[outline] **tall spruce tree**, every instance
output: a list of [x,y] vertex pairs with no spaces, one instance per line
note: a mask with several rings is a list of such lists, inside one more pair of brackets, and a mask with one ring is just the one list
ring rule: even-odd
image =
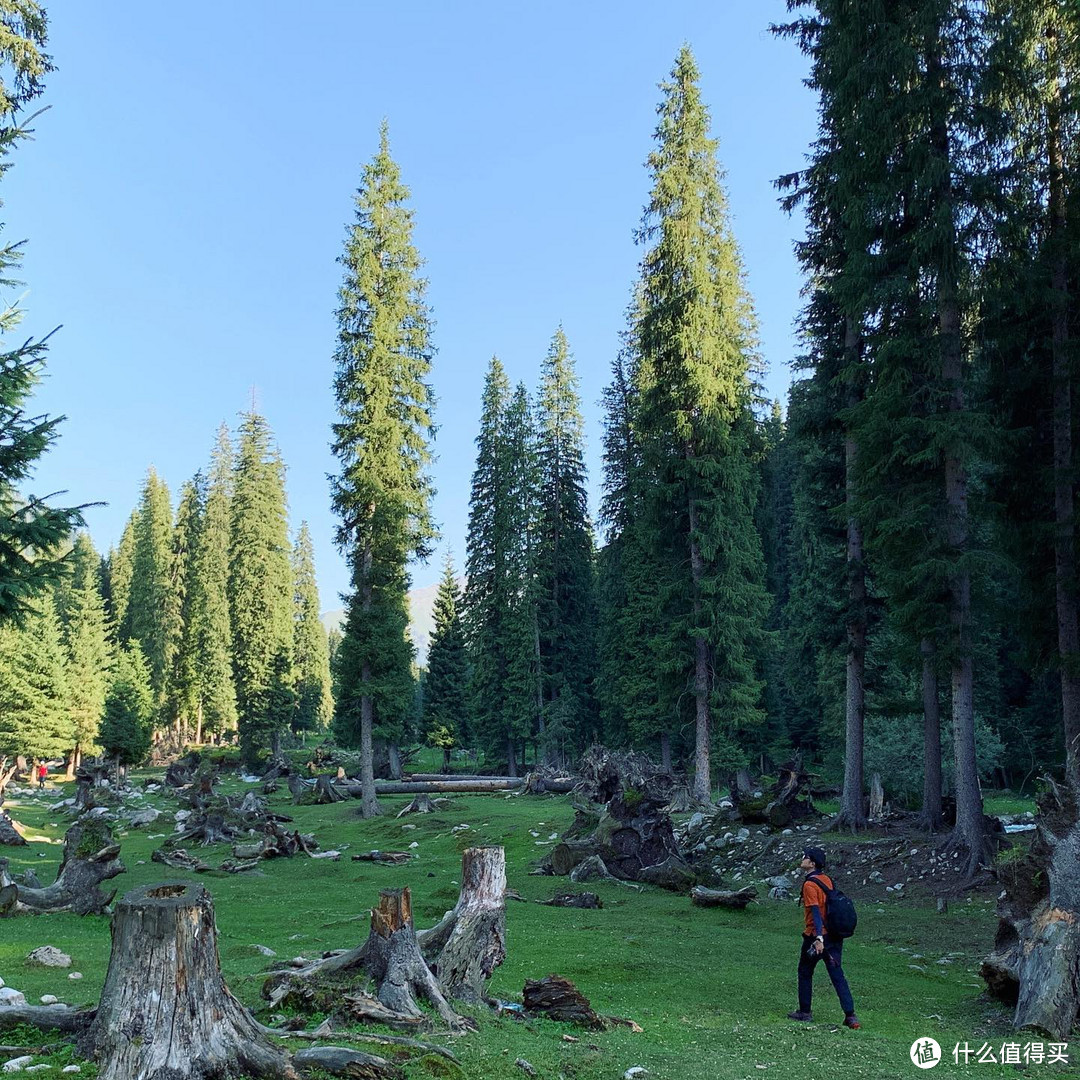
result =
[[463,619],[471,666],[470,695],[476,734],[485,751],[508,754],[508,769],[515,765],[514,747],[518,730],[504,728],[503,689],[507,679],[504,624],[509,612],[507,555],[509,502],[505,490],[505,426],[510,397],[509,382],[501,362],[493,356],[485,377],[476,460],[472,476],[466,549],[466,585],[463,600]]
[[170,574],[170,608],[176,631],[176,640],[168,688],[168,710],[179,744],[185,743],[201,729],[200,711],[203,698],[201,658],[199,646],[199,629],[204,615],[202,602],[204,595],[198,586],[196,571],[204,524],[206,485],[203,475],[198,472],[193,479],[185,483],[181,489],[172,539]]
[[462,619],[462,598],[451,556],[448,552],[434,605],[434,627],[429,648],[423,696],[423,718],[427,741],[443,751],[443,770],[449,770],[451,750],[464,744],[468,737],[469,669]]
[[117,774],[121,768],[139,764],[145,757],[150,747],[153,722],[156,714],[149,666],[136,639],[120,648],[106,697],[104,715],[100,732],[100,741],[106,757],[114,760]]
[[137,527],[139,514],[139,510],[137,506],[131,513],[126,523],[117,547],[111,550],[108,557],[108,575],[107,590],[109,601],[108,612],[114,633],[119,640],[123,639],[127,622],[130,601]]
[[59,622],[51,595],[46,593],[35,601],[36,608],[25,613],[19,625],[10,622],[0,626],[0,755],[24,755],[35,758],[63,758],[75,743],[75,726],[69,709],[67,672]]
[[432,396],[428,383],[432,353],[430,313],[425,301],[426,281],[420,276],[421,260],[412,242],[413,216],[398,166],[390,156],[387,126],[383,124],[378,152],[363,173],[341,263],[346,271],[339,296],[335,389],[339,419],[333,426],[332,448],[341,468],[332,481],[332,504],[340,520],[336,540],[350,563],[351,585],[339,665],[340,691],[335,710],[335,728],[343,740],[360,746],[364,816],[380,813],[374,786],[372,738],[377,726],[392,743],[403,729],[413,706],[412,644],[407,635],[408,560],[427,557],[435,531],[430,512],[432,489],[429,474]]
[[227,426],[223,424],[219,431],[212,458],[192,581],[193,605],[199,616],[194,631],[198,657],[200,697],[198,703],[196,740],[201,742],[205,736],[219,737],[237,730],[237,707],[232,665],[232,638],[229,590],[231,531],[231,506],[233,482],[233,454]]
[[[46,356],[47,342],[24,339],[12,347],[7,344],[18,329],[23,313],[17,301],[0,306],[0,466],[0,623],[34,613],[34,602],[62,578],[63,558],[71,531],[84,524],[80,508],[53,507],[44,499],[23,490],[41,456],[55,443],[63,416],[33,415],[27,404],[40,379]],[[8,156],[23,138],[30,136],[20,115],[43,92],[45,76],[53,70],[50,57],[44,52],[47,40],[47,20],[44,10],[33,0],[7,1],[1,11],[4,32],[0,39],[0,177],[12,166]],[[9,286],[22,258],[19,241],[0,246],[0,281]]]
[[[592,540],[588,518],[583,424],[577,378],[565,333],[559,326],[544,362],[536,409],[538,476],[538,538],[536,556],[536,591],[543,712],[540,717],[547,729],[540,738],[547,756],[563,757],[571,748],[583,746],[597,735],[594,702],[595,612]],[[564,719],[557,727],[550,722],[558,712]]]
[[297,700],[293,723],[295,731],[313,731],[328,728],[333,712],[327,635],[320,618],[320,605],[315,571],[313,545],[307,523],[302,521],[293,550],[294,614],[293,654],[295,667]]
[[703,801],[710,799],[710,757],[714,714],[726,736],[761,722],[761,682],[755,667],[767,615],[762,550],[754,519],[758,485],[753,457],[750,373],[756,344],[753,309],[744,287],[739,253],[731,230],[706,108],[700,97],[697,66],[688,47],[682,48],[664,92],[655,148],[648,162],[654,185],[638,237],[647,248],[642,263],[641,309],[638,318],[638,427],[646,476],[644,525],[649,547],[667,567],[665,613],[658,644],[669,661],[685,669],[694,706],[695,760],[694,796]]
[[113,657],[108,635],[107,619],[101,591],[99,574],[100,560],[87,533],[78,533],[72,556],[72,573],[63,590],[64,599],[61,621],[63,643],[66,651],[67,705],[74,733],[74,741],[68,760],[68,778],[73,779],[83,753],[94,751],[103,714]]
[[168,488],[151,466],[144,483],[135,525],[130,594],[121,631],[121,640],[138,640],[148,666],[159,728],[166,720],[167,691],[179,637],[179,611],[172,585],[172,549],[173,515]]
[[264,417],[252,411],[243,415],[239,430],[231,506],[231,532],[228,588],[234,681],[242,756],[252,764],[262,750],[278,751],[284,710],[279,706],[291,677],[293,622],[293,600],[283,464],[272,443],[272,435]]

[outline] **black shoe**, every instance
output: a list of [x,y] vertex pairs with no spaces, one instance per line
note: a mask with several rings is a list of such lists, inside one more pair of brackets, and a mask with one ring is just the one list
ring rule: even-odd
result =
[[846,1016],[843,1022],[844,1026],[853,1029],[859,1029],[861,1025],[856,1015],[853,1013]]
[[812,1012],[806,1011],[796,1010],[787,1014],[787,1018],[793,1020],[803,1022],[812,1022],[813,1020]]

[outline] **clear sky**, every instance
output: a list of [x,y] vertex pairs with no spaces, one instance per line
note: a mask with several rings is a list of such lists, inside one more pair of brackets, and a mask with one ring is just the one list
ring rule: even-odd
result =
[[462,560],[482,379],[489,357],[498,353],[512,378],[533,387],[551,335],[562,321],[580,372],[594,492],[599,480],[600,401],[639,257],[632,238],[649,190],[646,169],[661,81],[685,40],[696,52],[760,323],[771,396],[786,393],[801,281],[791,249],[802,223],[781,213],[771,181],[800,167],[814,131],[815,101],[802,82],[807,66],[792,44],[770,36],[767,24],[785,18],[783,0],[741,0],[508,3],[227,0],[165,4],[134,0],[44,0],[51,22],[50,49],[58,69],[49,79],[34,142],[20,147],[1,187],[6,239],[25,238],[26,331],[37,335],[58,325],[37,409],[67,415],[60,440],[37,471],[34,493],[66,488],[73,500],[107,502],[88,514],[91,534],[102,551],[117,541],[150,463],[176,491],[208,458],[217,427],[256,402],[273,428],[287,465],[292,526],[311,524],[324,609],[337,607],[348,576],[334,545],[326,475],[335,465],[328,449],[338,264],[361,165],[373,155],[384,116],[412,201],[436,324],[433,381],[437,399],[436,515],[445,541],[429,564],[414,569],[416,586],[436,581],[447,545]]

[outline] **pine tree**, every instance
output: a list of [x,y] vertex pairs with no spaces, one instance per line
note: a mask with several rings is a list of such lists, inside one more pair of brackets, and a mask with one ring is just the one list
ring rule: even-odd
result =
[[435,531],[429,512],[432,489],[428,472],[432,398],[428,382],[432,347],[420,258],[412,243],[412,212],[407,206],[408,191],[389,152],[387,128],[383,125],[378,153],[364,171],[343,258],[345,277],[340,293],[335,389],[340,419],[333,426],[333,449],[341,468],[332,483],[332,504],[340,520],[336,540],[348,559],[353,577],[340,656],[340,695],[336,701],[335,728],[344,741],[360,745],[364,816],[380,813],[374,787],[372,738],[377,727],[392,745],[413,709],[412,645],[407,636],[407,560],[426,557]]
[[647,246],[642,265],[641,309],[637,320],[639,401],[638,425],[647,484],[645,520],[648,548],[668,567],[663,582],[665,611],[658,654],[664,667],[683,666],[689,676],[696,734],[694,795],[705,802],[710,798],[710,755],[714,712],[726,737],[761,722],[761,681],[754,667],[768,610],[761,547],[754,520],[757,493],[749,380],[755,348],[754,315],[743,284],[739,254],[730,227],[708,117],[697,84],[698,72],[689,48],[683,47],[664,91],[655,149],[648,159],[654,186],[638,238]]
[[169,592],[169,620],[174,629],[176,639],[167,690],[168,698],[167,711],[175,727],[180,744],[201,728],[200,713],[203,698],[201,656],[199,645],[201,623],[204,617],[203,596],[196,575],[204,525],[206,485],[201,472],[181,488],[176,520],[172,535]]
[[110,551],[108,559],[108,580],[107,591],[110,598],[109,613],[111,625],[118,638],[123,638],[128,619],[134,563],[134,556],[139,515],[137,506],[129,516],[117,547]]
[[156,712],[149,666],[137,641],[133,640],[119,650],[113,675],[107,694],[99,738],[107,758],[113,759],[118,767],[136,765],[145,758],[150,746],[152,729]]
[[[565,333],[559,327],[543,364],[537,407],[538,508],[538,541],[536,555],[536,588],[542,692],[548,731],[541,730],[541,742],[546,753],[561,757],[573,746],[582,747],[596,736],[594,693],[595,622],[592,539],[588,520],[583,420],[581,413],[577,378]],[[562,700],[562,738],[549,722],[556,702]]]
[[[31,394],[41,377],[47,351],[47,341],[24,340],[13,348],[6,348],[2,339],[16,333],[23,314],[17,301],[0,309],[0,447],[0,623],[33,616],[34,602],[60,580],[64,571],[64,555],[71,532],[84,524],[80,507],[57,507],[23,490],[41,456],[55,443],[63,416],[33,415],[28,407]],[[45,76],[54,69],[46,52],[47,22],[44,10],[35,2],[5,3],[2,17],[4,32],[0,42],[0,177],[12,166],[8,156],[29,133],[19,115],[43,92]],[[0,281],[9,286],[21,259],[19,241],[0,247]]]
[[503,634],[502,625],[508,611],[505,594],[507,577],[505,544],[507,535],[505,517],[508,509],[499,462],[504,456],[505,422],[510,393],[509,383],[500,360],[492,358],[485,378],[475,467],[472,476],[466,549],[466,584],[463,601],[463,620],[471,668],[470,697],[476,735],[488,751],[513,747],[513,733],[503,730],[503,689],[507,676],[506,658],[502,651]]
[[312,731],[328,728],[333,713],[327,634],[321,622],[319,598],[315,572],[313,546],[307,523],[302,521],[293,552],[294,610],[294,630],[293,649],[296,677],[296,704],[294,727],[295,731]]
[[428,663],[423,685],[423,724],[429,744],[443,750],[443,771],[449,770],[451,749],[464,744],[468,735],[469,669],[461,612],[462,598],[455,574],[452,558],[448,553],[434,606],[434,627],[428,652]]
[[76,538],[72,558],[72,574],[63,591],[62,637],[66,652],[67,705],[74,732],[73,748],[69,758],[68,775],[71,779],[83,753],[94,751],[103,714],[112,661],[112,651],[108,638],[107,618],[99,583],[100,561],[88,535],[80,532]]
[[59,758],[65,756],[75,743],[75,728],[70,711],[64,649],[52,597],[47,593],[36,601],[36,608],[24,614],[22,627],[11,623],[0,626],[0,755],[23,755],[36,758]]
[[213,453],[203,512],[200,539],[195,558],[192,586],[195,591],[194,607],[200,613],[195,632],[199,666],[201,695],[198,705],[196,741],[208,735],[220,736],[237,730],[237,708],[232,666],[232,636],[229,600],[229,589],[233,471],[232,448],[227,427],[222,424]]
[[242,756],[248,764],[254,763],[259,752],[268,749],[276,754],[282,730],[280,724],[286,712],[281,705],[291,663],[293,627],[293,601],[283,464],[272,444],[272,435],[265,419],[255,412],[244,413],[239,430],[231,506],[231,529],[228,589],[234,682]]
[[172,548],[173,516],[168,488],[151,466],[144,482],[135,529],[130,596],[121,633],[121,640],[138,640],[148,666],[159,726],[167,721],[167,691],[178,640],[179,612],[172,584]]

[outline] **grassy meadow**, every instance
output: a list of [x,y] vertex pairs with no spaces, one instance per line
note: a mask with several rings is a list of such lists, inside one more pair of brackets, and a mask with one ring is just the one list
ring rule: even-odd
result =
[[[271,803],[295,817],[296,828],[315,833],[322,847],[343,850],[341,862],[301,858],[265,862],[260,873],[197,875],[214,897],[222,967],[233,992],[256,1008],[267,959],[252,946],[268,946],[284,960],[360,943],[368,932],[368,910],[382,887],[410,885],[418,928],[434,923],[457,899],[461,849],[474,844],[500,844],[506,848],[509,882],[528,902],[508,902],[508,956],[490,984],[493,997],[520,1002],[524,980],[555,972],[572,979],[600,1012],[634,1019],[645,1031],[590,1033],[549,1021],[526,1021],[477,1012],[480,1031],[451,1041],[466,1077],[524,1080],[515,1059],[526,1058],[542,1080],[610,1080],[639,1065],[655,1080],[815,1080],[827,1077],[892,1078],[919,1074],[908,1057],[916,1037],[933,1036],[945,1051],[938,1073],[960,1077],[1080,1075],[1074,1066],[952,1064],[953,1045],[1032,1041],[1010,1032],[1008,1011],[985,997],[976,969],[995,931],[993,901],[985,896],[951,902],[945,916],[905,898],[861,905],[859,931],[846,948],[845,965],[863,1028],[853,1032],[838,1025],[842,1015],[822,965],[817,972],[814,1025],[791,1023],[784,1015],[796,1005],[795,980],[801,911],[792,903],[763,899],[742,912],[692,908],[688,898],[649,888],[640,893],[618,885],[589,885],[604,898],[602,911],[539,906],[565,881],[528,873],[573,815],[569,796],[455,796],[446,812],[394,819],[407,797],[383,799],[385,817],[362,821],[355,802],[293,808],[284,785]],[[109,958],[109,932],[106,918],[53,915],[0,921],[0,976],[33,1002],[48,992],[76,1005],[96,1002]],[[43,842],[5,850],[16,872],[32,867],[44,884],[52,880],[68,820],[52,811],[53,799],[19,796],[5,807]],[[146,801],[171,814],[151,827],[120,833],[127,873],[110,883],[123,891],[141,884],[190,877],[149,861],[177,805],[163,793]],[[24,963],[31,948],[52,943],[70,954],[81,981]],[[414,841],[416,859],[403,867],[351,862],[350,854],[371,849],[404,850]],[[431,1057],[405,1065],[409,1080],[443,1073]],[[216,866],[229,852],[223,847],[197,851]],[[58,1066],[73,1060],[68,1050],[44,1060]],[[223,790],[244,791],[248,786],[231,777]]]

